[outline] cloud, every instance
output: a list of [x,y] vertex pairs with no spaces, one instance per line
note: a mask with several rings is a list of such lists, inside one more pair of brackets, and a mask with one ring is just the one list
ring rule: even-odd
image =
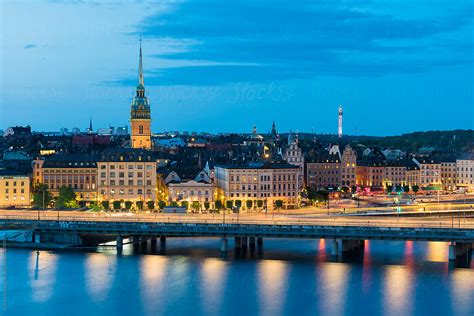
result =
[[24,49],[30,49],[38,47],[36,46],[38,45],[34,44],[29,43],[31,44],[26,44],[24,47]]
[[[324,75],[351,76],[379,76],[391,73],[425,72],[442,66],[473,64],[473,53],[472,40],[462,33],[464,29],[472,30],[472,4],[462,4],[455,8],[450,3],[442,16],[429,16],[421,8],[416,16],[403,17],[399,14],[377,10],[370,1],[320,1],[316,3],[304,1],[295,2],[236,1],[218,2],[206,1],[177,2],[174,8],[165,13],[149,14],[137,27],[136,33],[151,39],[169,39],[188,44],[178,51],[165,52],[151,57],[178,61],[209,60],[208,66],[182,64],[164,69],[151,69],[147,75],[147,83],[151,85],[184,84],[194,85],[211,84],[223,84],[239,81],[260,81],[308,78]],[[120,78],[117,82],[128,83],[127,79]],[[228,63],[231,65],[216,65],[211,63]],[[425,7],[429,12],[430,2]]]

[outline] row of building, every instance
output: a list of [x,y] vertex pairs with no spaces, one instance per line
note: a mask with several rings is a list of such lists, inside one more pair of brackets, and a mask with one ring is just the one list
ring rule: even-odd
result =
[[457,159],[453,161],[440,162],[427,158],[416,157],[411,159],[379,161],[373,157],[365,157],[358,161],[355,150],[346,145],[341,154],[339,146],[332,146],[329,150],[313,155],[304,156],[296,141],[291,141],[283,155],[284,159],[277,162],[264,161],[235,164],[216,164],[211,167],[207,164],[192,177],[187,178],[175,171],[169,159],[157,158],[156,153],[141,149],[117,149],[105,150],[97,154],[64,154],[43,156],[32,161],[32,174],[18,174],[11,170],[0,170],[0,206],[29,206],[31,202],[31,192],[36,184],[46,184],[53,196],[57,196],[61,187],[68,186],[75,191],[77,200],[84,204],[119,201],[143,202],[154,201],[192,205],[197,203],[202,207],[213,208],[218,199],[223,206],[229,200],[233,206],[237,204],[250,207],[273,208],[279,199],[284,207],[292,208],[298,205],[300,192],[305,187],[328,190],[336,190],[346,187],[350,189],[380,191],[385,190],[387,186],[408,186],[412,188],[417,185],[420,190],[441,190],[451,191],[461,189],[474,190],[473,177],[474,159]]

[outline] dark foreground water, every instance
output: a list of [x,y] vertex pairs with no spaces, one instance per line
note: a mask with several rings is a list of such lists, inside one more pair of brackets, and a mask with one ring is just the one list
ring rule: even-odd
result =
[[119,257],[113,248],[102,248],[95,251],[39,251],[19,249],[0,249],[1,295],[0,315],[233,315],[474,315],[474,264],[469,268],[453,268],[447,261],[447,243],[399,242],[367,242],[363,257],[351,263],[331,261],[329,244],[322,240],[266,240],[262,251],[249,252],[236,257],[232,250],[224,260],[218,252],[218,239],[198,239],[168,239],[164,250],[158,242],[157,248],[135,249],[128,244]]

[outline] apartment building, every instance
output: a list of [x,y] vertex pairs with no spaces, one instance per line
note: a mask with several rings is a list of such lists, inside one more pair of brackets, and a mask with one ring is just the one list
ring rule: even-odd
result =
[[119,201],[144,202],[156,200],[156,185],[157,181],[156,172],[157,163],[151,152],[140,149],[130,149],[126,150],[121,149],[106,151],[99,155],[97,164],[98,176],[98,184],[99,200]]
[[96,155],[86,154],[77,155],[67,154],[61,154],[57,155],[51,155],[33,160],[33,185],[40,183],[46,184],[49,190],[54,197],[58,196],[60,187],[67,186],[71,187],[76,194],[76,198],[81,204],[91,202],[97,201],[97,170]]
[[27,207],[31,205],[30,186],[30,180],[29,175],[21,174],[14,170],[0,170],[0,207]]
[[257,205],[260,199],[267,209],[274,209],[276,201],[281,200],[283,203],[283,207],[290,208],[298,206],[299,166],[283,163],[251,163],[241,165],[217,165],[214,167],[215,177],[215,182],[222,195],[225,200],[241,201],[244,208],[247,200],[252,201],[252,205]]

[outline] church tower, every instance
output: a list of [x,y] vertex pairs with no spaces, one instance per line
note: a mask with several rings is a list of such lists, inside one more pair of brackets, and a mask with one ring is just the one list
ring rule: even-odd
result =
[[143,72],[141,38],[140,41],[139,59],[138,82],[136,90],[136,94],[132,101],[130,114],[131,114],[130,120],[131,128],[131,147],[134,148],[151,149],[152,146],[151,141],[151,122],[150,107],[148,97],[145,96],[145,89]]

